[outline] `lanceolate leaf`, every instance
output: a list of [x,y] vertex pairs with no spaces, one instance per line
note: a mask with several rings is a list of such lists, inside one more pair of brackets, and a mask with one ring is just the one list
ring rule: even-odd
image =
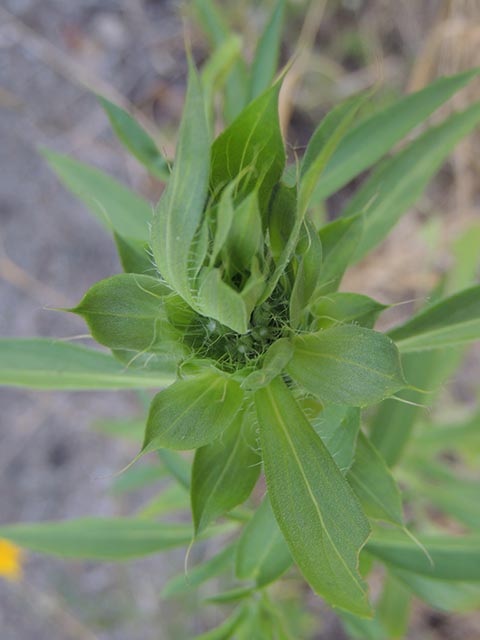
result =
[[275,7],[262,35],[258,42],[251,70],[250,89],[250,101],[257,97],[270,86],[278,67],[278,63],[281,41],[283,22],[283,18],[285,10],[285,0],[277,0]]
[[0,527],[0,536],[30,550],[59,556],[97,560],[115,561],[148,555],[175,547],[188,545],[192,538],[192,530],[190,525],[152,522],[146,519],[124,518],[83,518],[72,520],[26,524],[8,525]]
[[[239,57],[233,65],[226,82],[224,108],[224,116],[227,123],[229,123],[243,110],[248,98],[248,75],[246,65],[242,59]],[[227,39],[232,38],[232,33],[226,25],[219,8],[216,3],[211,0],[196,0],[195,5],[196,13],[199,21],[213,45],[217,48]]]
[[119,363],[111,356],[96,350],[54,340],[38,338],[39,339],[0,339],[0,384],[43,389],[83,390],[88,389],[157,388],[170,384],[175,379],[176,369],[174,362],[170,359],[166,359],[161,367],[154,371],[128,368]]
[[324,171],[326,166],[352,122],[355,115],[366,98],[363,94],[346,100],[330,111],[317,128],[310,140],[302,160],[300,176],[299,207],[300,216],[304,214],[311,200],[316,186]]
[[406,386],[401,369],[398,351],[392,341],[381,333],[353,325],[344,325],[315,333],[296,336],[293,340],[294,353],[285,370],[299,384],[319,399],[324,404],[339,404],[354,406],[364,406],[378,402]]
[[448,612],[464,612],[477,610],[480,605],[480,585],[475,583],[450,581],[434,579],[415,573],[397,569],[391,570],[394,576],[419,598],[433,607]]
[[336,291],[347,268],[352,262],[357,248],[363,234],[363,214],[345,219],[341,218],[320,228],[319,235],[323,250],[323,265],[317,285],[319,294],[325,295]]
[[142,449],[142,454],[163,447],[184,450],[198,448],[211,442],[227,429],[239,408],[243,397],[239,384],[226,375],[212,370],[188,379],[176,381],[173,385],[156,395],[152,402],[146,428],[145,437]]
[[150,173],[161,180],[168,180],[170,174],[170,170],[167,162],[158,149],[154,141],[130,114],[123,109],[101,96],[98,96],[99,101],[106,113],[109,119],[113,130],[122,143],[139,162],[145,166]]
[[246,171],[244,179],[240,183],[239,190],[247,195],[254,187],[258,188],[260,207],[263,216],[270,199],[273,188],[280,179],[285,165],[285,152],[278,117],[278,96],[281,84],[277,83],[252,102],[231,125],[213,142],[210,184],[213,191],[233,180],[242,172]]
[[247,523],[237,544],[236,565],[236,576],[242,580],[254,579],[259,587],[264,586],[275,580],[287,570],[292,565],[292,558],[285,540],[279,528],[272,511],[269,498],[267,494],[255,512],[251,520]]
[[211,521],[245,501],[251,493],[260,473],[260,458],[256,448],[255,438],[250,418],[251,414],[247,411],[239,413],[232,423],[220,438],[196,451],[192,472],[191,499],[194,524],[197,533],[203,530]]
[[367,544],[367,551],[389,565],[400,569],[442,580],[473,582],[480,582],[480,536],[426,535],[419,535],[418,539],[428,552],[431,560],[427,557],[422,548],[399,530],[376,529]]
[[405,136],[408,132],[421,123],[433,112],[478,74],[478,70],[474,69],[454,76],[441,78],[420,91],[402,98],[379,113],[373,115],[362,121],[345,136],[328,165],[317,187],[315,194],[315,201],[323,200],[364,170],[371,166]]
[[403,512],[400,492],[394,478],[382,457],[364,434],[360,433],[358,439],[354,462],[347,475],[347,479],[358,498],[366,514],[371,518],[388,522],[403,527]]
[[122,236],[138,240],[148,241],[149,227],[152,220],[152,205],[108,175],[93,167],[47,149],[43,149],[42,153],[51,167],[66,187],[76,196],[81,199],[100,222],[109,231],[115,231]]
[[355,260],[359,260],[383,240],[400,218],[415,202],[422,193],[432,177],[438,170],[460,139],[472,131],[480,122],[480,102],[465,111],[451,116],[439,126],[431,128],[378,168],[349,203],[342,216],[347,217],[356,214],[370,203],[364,215],[365,227],[363,237],[355,253]]
[[480,285],[476,285],[427,307],[404,324],[390,331],[389,334],[397,343],[402,352],[420,351],[455,346],[474,341],[480,339]]
[[185,106],[176,151],[174,166],[168,185],[159,202],[154,217],[151,241],[154,258],[161,275],[184,299],[191,303],[193,299],[189,277],[189,258],[192,243],[201,220],[208,189],[208,175],[210,163],[209,152],[210,141],[203,98],[199,80],[191,62]]
[[307,580],[315,591],[333,605],[367,617],[370,612],[364,584],[357,570],[359,551],[366,542],[369,532],[368,523],[352,491],[325,447],[303,414],[286,386],[280,379],[276,379],[266,388],[258,391],[255,396],[260,432],[260,439],[269,496],[276,519],[289,546],[294,559]]

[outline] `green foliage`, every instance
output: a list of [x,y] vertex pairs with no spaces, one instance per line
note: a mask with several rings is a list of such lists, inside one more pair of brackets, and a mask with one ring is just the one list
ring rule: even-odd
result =
[[[172,170],[147,132],[125,111],[100,97],[117,137],[153,176],[167,183],[156,208],[99,170],[48,150],[43,153],[58,176],[113,235],[124,272],[94,284],[73,310],[84,319],[93,339],[113,354],[47,339],[0,339],[0,383],[44,389],[155,389],[156,395],[141,394],[148,418],[97,422],[99,431],[139,443],[140,428],[146,428],[138,457],[156,451],[155,465],[134,467],[116,480],[111,491],[120,495],[171,477],[133,518],[81,520],[0,526],[0,536],[35,551],[78,558],[118,560],[150,554],[217,536],[209,558],[169,581],[161,594],[166,599],[191,593],[208,581],[221,580],[220,588],[204,602],[230,606],[230,616],[199,638],[288,639],[299,637],[284,613],[291,593],[298,603],[303,579],[338,612],[349,634],[361,639],[403,636],[412,595],[442,610],[466,611],[480,603],[480,515],[472,506],[478,493],[476,480],[439,461],[438,455],[451,447],[469,464],[478,453],[478,409],[463,423],[438,427],[420,408],[459,365],[466,345],[480,338],[480,288],[474,276],[478,263],[478,225],[455,245],[456,265],[433,294],[434,300],[386,334],[374,329],[378,317],[391,306],[361,294],[339,291],[345,270],[381,242],[419,197],[456,144],[480,122],[479,103],[426,130],[398,150],[392,148],[478,73],[474,70],[441,80],[362,120],[358,115],[371,93],[346,99],[321,120],[296,167],[285,168],[286,146],[280,130],[278,104],[283,77],[275,81],[286,2],[275,2],[250,66],[242,57],[242,41],[227,25],[220,6],[209,0],[196,0],[192,8],[212,44],[212,53],[200,76],[189,59],[188,87]],[[314,207],[370,166],[374,170],[352,196],[341,216],[324,224]],[[428,518],[430,504],[469,530],[464,536],[444,533]],[[385,583],[378,602],[371,602],[367,578],[375,560],[387,567]],[[191,506],[194,525],[173,523],[170,516]],[[213,140],[218,104],[223,112],[224,130]],[[403,514],[404,501],[413,515],[406,528]],[[403,465],[391,470],[404,454]]]

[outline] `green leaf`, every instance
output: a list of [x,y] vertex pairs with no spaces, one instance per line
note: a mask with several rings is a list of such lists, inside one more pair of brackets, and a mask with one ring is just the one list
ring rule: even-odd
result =
[[239,580],[255,580],[258,587],[262,587],[278,579],[292,565],[292,558],[288,547],[276,521],[267,495],[243,530],[242,534],[238,540],[236,558],[236,575]]
[[214,319],[241,334],[247,333],[249,316],[245,302],[239,293],[222,280],[222,274],[220,269],[216,269],[207,270],[204,275],[200,274],[200,282],[196,305],[201,313],[206,316]]
[[264,302],[274,291],[296,249],[309,205],[314,191],[315,186],[326,165],[351,122],[359,106],[364,99],[364,96],[353,98],[344,102],[330,112],[324,119],[314,134],[309,144],[301,167],[297,206],[295,216],[291,231],[274,272],[261,299]]
[[389,332],[390,337],[395,340],[402,352],[422,351],[432,349],[440,349],[460,345],[480,339],[480,285],[476,285],[444,299],[434,305],[430,305],[405,323]]
[[191,464],[175,451],[164,449],[159,449],[157,453],[163,465],[172,477],[178,482],[181,487],[188,490],[190,486]]
[[240,407],[243,397],[239,384],[226,375],[211,369],[192,378],[176,381],[169,387],[156,395],[152,402],[147,422],[142,454],[161,448],[182,449],[193,449],[210,443],[229,427]]
[[253,258],[257,255],[262,248],[263,241],[262,224],[258,203],[258,195],[256,191],[252,191],[249,195],[246,196],[236,209],[222,255],[225,264],[231,263],[234,269],[241,272],[250,270]]
[[277,83],[247,106],[234,122],[217,137],[212,146],[210,186],[214,193],[244,171],[247,171],[238,188],[239,192],[246,195],[257,187],[261,213],[264,215],[274,187],[281,177],[285,162],[285,151],[278,118],[278,99],[281,83]]
[[204,602],[210,604],[225,604],[239,601],[249,597],[254,591],[254,587],[236,587],[205,599]]
[[192,471],[191,500],[194,525],[196,533],[201,531],[213,520],[242,503],[247,499],[256,483],[260,472],[260,457],[256,450],[255,436],[253,431],[250,412],[239,413],[220,438],[196,451]]
[[392,574],[411,591],[419,598],[434,608],[449,612],[455,612],[462,613],[470,611],[477,611],[480,606],[480,585],[472,583],[464,582],[445,581],[434,579],[408,571],[393,569]]
[[188,545],[193,535],[191,527],[185,524],[159,523],[144,519],[126,518],[82,518],[72,520],[26,524],[7,525],[0,527],[0,536],[32,551],[66,557],[110,561],[118,561],[148,555],[176,547]]
[[162,352],[171,357],[185,355],[185,348],[182,342],[182,333],[170,323],[165,298],[169,296],[174,297],[171,290],[156,278],[135,274],[120,274],[98,282],[87,292],[78,306],[71,310],[84,318],[94,338],[97,342],[110,348],[120,350],[150,352]]
[[360,410],[354,407],[336,406],[327,406],[310,420],[313,427],[322,440],[341,472],[345,475],[353,463],[357,438],[360,427]]
[[438,126],[432,127],[379,167],[350,201],[343,213],[343,217],[349,217],[368,207],[364,214],[364,233],[355,253],[355,260],[359,260],[383,240],[400,218],[415,202],[423,192],[429,181],[438,170],[458,142],[475,128],[480,121],[480,103],[476,103],[463,112],[453,114]]
[[[480,506],[478,502],[478,496],[480,492],[480,483],[479,479],[467,476],[449,468],[444,462],[439,463],[425,459],[424,455],[414,455],[407,462],[407,469],[411,469],[415,475],[415,479],[412,484],[418,492],[418,495],[432,503],[437,509],[453,517],[472,531],[480,531]],[[424,452],[424,448],[418,451]]]
[[302,317],[302,313],[307,306],[316,288],[322,273],[323,266],[322,262],[323,250],[320,239],[314,228],[312,223],[307,220],[304,224],[305,226],[305,241],[308,247],[298,255],[298,266],[294,284],[290,298],[290,318],[293,326],[298,326]]
[[225,572],[232,564],[235,556],[236,542],[231,544],[211,558],[189,569],[188,573],[179,575],[172,578],[167,582],[161,592],[161,598],[167,599],[188,593],[205,582]]
[[128,238],[119,235],[118,233],[114,232],[114,238],[122,267],[125,273],[147,274],[155,271],[149,252],[149,246],[146,242]]
[[140,509],[137,514],[138,517],[147,518],[157,518],[162,515],[169,514],[180,511],[188,512],[189,508],[189,497],[184,487],[178,484],[172,484],[164,489],[161,493],[156,496]]
[[[230,123],[242,110],[247,102],[248,94],[248,72],[244,61],[239,57],[232,67],[226,82],[224,108],[224,116],[227,123]],[[211,0],[195,0],[195,4],[196,15],[199,22],[214,46],[218,47],[227,39],[232,37],[232,33],[226,25],[223,16],[216,3]]]
[[208,115],[208,120],[213,129],[215,105],[215,96],[225,83],[239,61],[241,54],[242,41],[237,35],[231,35],[220,42],[202,68],[201,78],[206,107]]
[[[396,464],[402,455],[417,420],[422,413],[425,394],[414,389],[400,391],[398,397],[405,402],[386,399],[379,407],[370,424],[371,441],[381,454],[389,466]],[[438,368],[441,360],[438,356],[439,352],[432,351],[426,354],[422,353],[406,354],[402,359],[402,365],[407,380],[418,389],[433,389],[438,382]]]
[[266,352],[263,360],[261,368],[257,369],[247,376],[242,382],[242,387],[249,390],[255,390],[267,386],[272,380],[283,372],[292,355],[293,351],[291,342],[286,338],[280,338],[271,345]]
[[232,638],[234,632],[236,632],[243,621],[246,617],[247,613],[247,608],[243,605],[235,610],[222,624],[215,628],[199,635],[195,636],[195,640],[228,640]]
[[369,526],[357,500],[326,448],[305,417],[284,382],[277,378],[267,387],[258,391],[255,395],[263,460],[268,490],[273,511],[298,567],[314,590],[332,605],[363,616],[371,615],[365,586],[357,570],[359,552],[369,536]]
[[366,96],[362,94],[347,99],[332,109],[324,118],[311,137],[301,163],[298,213],[303,216],[309,205],[316,187],[328,163],[351,124],[359,109],[366,100]]
[[347,476],[348,481],[358,498],[366,514],[371,518],[391,523],[400,527],[404,526],[401,495],[394,478],[385,462],[379,453],[364,434],[360,433],[358,439],[354,462]]
[[102,96],[97,96],[98,100],[105,111],[108,117],[113,130],[120,141],[137,160],[154,176],[163,181],[168,180],[170,174],[170,170],[167,162],[158,149],[154,141],[130,114],[120,107],[114,104]]
[[384,581],[383,589],[377,607],[377,615],[387,632],[389,638],[393,640],[405,638],[409,621],[412,600],[410,590],[390,573],[387,572]]
[[323,249],[323,267],[317,285],[319,294],[324,295],[337,290],[345,271],[353,260],[357,248],[363,234],[363,213],[349,218],[340,218],[321,228],[319,234]]
[[314,333],[293,337],[293,355],[286,367],[286,371],[299,384],[315,396],[324,404],[339,404],[353,406],[364,406],[376,403],[406,386],[403,376],[398,352],[393,342],[381,333],[353,325],[345,325]]
[[[379,560],[393,567],[436,579],[469,582],[480,582],[480,536],[476,535],[469,536],[439,535],[421,535],[417,536],[421,546],[415,543],[404,533],[398,530],[391,530],[376,528],[365,549]],[[421,545],[428,551],[431,561],[426,555]]]
[[310,307],[310,311],[316,317],[316,325],[318,329],[325,329],[340,323],[354,323],[367,328],[372,329],[378,317],[389,305],[382,304],[365,295],[354,293],[335,292],[324,296],[317,297]]
[[82,200],[104,227],[109,231],[114,231],[124,237],[134,240],[147,241],[149,236],[149,229],[152,219],[152,208],[151,204],[111,177],[97,169],[67,156],[59,154],[47,149],[42,149],[42,153],[50,166],[69,191]]
[[449,77],[440,78],[422,90],[402,98],[386,109],[365,119],[347,133],[327,166],[315,192],[315,201],[323,200],[377,161],[412,129],[423,122],[427,117],[478,74],[478,70],[474,69]]
[[109,355],[96,350],[54,340],[38,338],[39,339],[0,339],[0,384],[11,386],[25,386],[38,389],[62,389],[67,390],[141,388],[161,387],[171,383],[175,379],[176,371],[173,361],[165,360],[162,368],[151,371],[126,368]]
[[208,176],[210,163],[209,150],[210,146],[209,131],[200,82],[191,62],[184,110],[180,128],[173,170],[167,186],[159,202],[154,215],[151,239],[152,250],[156,264],[165,281],[191,305],[193,301],[190,279],[190,252],[198,227],[201,222],[208,189]]
[[277,70],[279,58],[283,26],[283,21],[285,10],[285,0],[278,0],[267,24],[258,42],[252,64],[250,82],[250,100],[253,100],[269,87]]

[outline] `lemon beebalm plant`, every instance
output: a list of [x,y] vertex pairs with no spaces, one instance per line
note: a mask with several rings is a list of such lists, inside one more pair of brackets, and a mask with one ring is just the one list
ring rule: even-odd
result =
[[[227,587],[212,600],[229,608],[224,622],[202,638],[298,638],[302,634],[283,613],[282,583],[293,577],[304,582],[338,612],[350,634],[359,638],[401,637],[411,599],[415,595],[442,609],[464,611],[480,604],[480,535],[473,517],[462,536],[439,531],[423,517],[405,523],[400,492],[393,468],[411,441],[427,442],[408,455],[402,477],[407,495],[429,481],[416,476],[417,468],[439,474],[435,440],[421,423],[418,402],[431,402],[425,390],[437,389],[465,345],[480,338],[480,287],[474,280],[478,252],[467,241],[480,235],[474,226],[463,239],[454,278],[447,275],[431,302],[405,323],[384,334],[374,329],[377,318],[390,307],[362,294],[338,291],[345,270],[378,245],[417,199],[457,142],[480,123],[480,103],[425,130],[390,156],[391,149],[478,73],[474,70],[442,79],[372,115],[363,115],[371,95],[352,96],[331,110],[316,128],[302,158],[288,166],[278,115],[278,100],[284,74],[274,80],[284,3],[279,1],[262,36],[250,69],[241,57],[238,38],[219,30],[214,52],[201,75],[189,59],[188,83],[175,157],[169,162],[131,116],[102,97],[101,102],[121,143],[166,187],[153,212],[149,203],[98,170],[49,150],[42,153],[64,184],[81,198],[113,236],[124,272],[96,283],[70,312],[83,317],[94,340],[111,352],[43,339],[0,341],[0,382],[46,389],[139,389],[149,405],[139,457],[153,451],[172,483],[153,503],[130,518],[93,518],[0,527],[0,536],[31,550],[70,557],[112,561],[147,555],[212,538],[219,541],[215,555],[167,583],[161,597],[176,597],[221,574]],[[323,223],[312,213],[332,194],[364,170],[373,169],[335,221]],[[384,592],[375,600],[369,595],[369,575],[380,562],[384,567]],[[217,94],[223,103],[225,128],[215,139],[212,134]],[[163,518],[164,513],[186,508],[190,502],[193,526]],[[231,91],[240,69],[242,81],[234,101]],[[214,9],[211,3],[199,2],[200,13]],[[254,491],[260,477],[265,479],[267,489]],[[464,285],[452,292],[451,282]]]

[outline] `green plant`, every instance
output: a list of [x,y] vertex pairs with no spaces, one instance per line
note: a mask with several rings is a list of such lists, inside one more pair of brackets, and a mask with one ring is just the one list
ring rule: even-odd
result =
[[[113,353],[42,339],[0,341],[0,383],[46,389],[154,389],[168,385],[151,400],[140,456],[157,450],[160,466],[175,481],[136,517],[121,519],[92,518],[62,522],[0,526],[0,536],[36,551],[78,558],[118,560],[154,553],[216,535],[227,541],[215,556],[166,585],[163,595],[169,598],[235,568],[228,589],[211,601],[237,604],[225,622],[202,638],[297,638],[299,633],[283,613],[282,591],[272,586],[285,575],[302,575],[315,592],[336,609],[352,635],[364,638],[400,637],[412,593],[443,609],[467,610],[480,603],[480,541],[478,512],[456,498],[475,494],[475,485],[439,463],[437,455],[446,445],[468,450],[479,420],[475,416],[462,425],[432,429],[419,409],[459,363],[463,346],[480,338],[480,284],[471,285],[477,264],[479,231],[475,226],[459,242],[457,266],[447,275],[431,301],[410,320],[384,334],[373,329],[377,318],[390,307],[361,294],[338,292],[344,271],[378,245],[421,193],[454,146],[480,122],[480,103],[428,129],[378,165],[335,221],[323,225],[309,212],[360,172],[377,164],[394,145],[477,74],[476,70],[440,80],[376,114],[361,117],[368,95],[351,97],[334,108],[317,127],[301,160],[288,166],[278,119],[278,98],[283,76],[271,84],[277,63],[284,2],[279,2],[262,36],[250,73],[241,56],[239,39],[230,34],[209,1],[196,5],[216,48],[200,77],[191,61],[184,112],[173,164],[162,157],[152,140],[126,112],[102,98],[101,102],[120,140],[154,176],[168,183],[152,217],[149,203],[97,170],[48,150],[43,155],[69,189],[80,196],[114,237],[125,272],[95,284],[72,311],[84,318],[94,339]],[[469,529],[463,536],[437,532],[422,503],[410,495],[416,490]],[[401,494],[391,469],[409,442],[415,444],[397,473],[416,512],[406,528]],[[368,599],[367,577],[376,562],[386,567],[384,589],[374,608]],[[189,490],[194,526],[164,522],[158,516],[187,506]],[[222,96],[226,129],[211,142],[217,93]],[[158,468],[135,475],[133,466],[121,491],[158,477]],[[268,488],[263,500],[246,503],[263,470]],[[195,450],[192,462],[176,451]],[[452,284],[468,287],[452,293]]]

